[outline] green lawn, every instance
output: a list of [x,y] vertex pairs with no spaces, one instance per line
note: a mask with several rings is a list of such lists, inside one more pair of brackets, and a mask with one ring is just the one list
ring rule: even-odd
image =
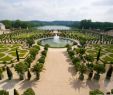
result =
[[[89,45],[86,50],[87,53],[95,57],[96,57],[99,49],[101,46],[101,50],[100,57],[101,55],[102,60],[106,62],[113,61],[113,45],[102,45],[92,44],[94,45]],[[104,56],[106,57],[102,57],[103,56]],[[106,56],[104,55],[108,55]],[[111,54],[109,54],[109,53],[110,53]],[[108,54],[107,54],[107,53],[108,53]]]
[[0,48],[0,52],[5,52],[9,50],[8,48],[2,48],[1,50]]
[[0,53],[0,58],[4,56],[6,55],[4,53]]
[[108,56],[105,57],[101,59],[108,62],[112,61],[113,63],[113,58],[112,58]]
[[[22,49],[20,44],[13,44],[9,45],[11,44],[7,45],[8,44],[4,45],[6,44],[0,44],[0,62],[5,61],[10,61],[15,58],[16,58],[16,47],[18,50],[20,58],[24,58],[26,54],[27,54],[29,50],[23,49]],[[9,54],[7,56],[4,54]]]
[[0,59],[0,61],[10,61],[14,58],[12,58],[8,56],[5,57]]

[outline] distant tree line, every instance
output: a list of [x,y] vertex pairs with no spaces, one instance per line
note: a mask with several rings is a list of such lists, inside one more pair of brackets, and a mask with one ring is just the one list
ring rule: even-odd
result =
[[78,23],[73,24],[73,26],[71,27],[82,29],[96,29],[105,31],[113,29],[113,23],[109,22],[93,22],[90,20],[85,20],[87,19],[83,20],[82,20]]
[[43,25],[39,22],[27,21],[15,20],[16,21],[7,20],[3,20],[1,21],[0,22],[3,23],[6,27],[6,29],[21,28],[25,29],[28,28],[35,27]]

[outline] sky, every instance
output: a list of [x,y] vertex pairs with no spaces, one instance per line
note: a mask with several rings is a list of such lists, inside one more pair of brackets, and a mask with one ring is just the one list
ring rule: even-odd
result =
[[83,19],[91,19],[93,21],[111,22],[113,22],[113,0],[0,0],[0,20],[8,19],[10,20],[14,20],[18,19],[23,20],[44,20],[48,21],[61,20],[66,20],[79,21]]

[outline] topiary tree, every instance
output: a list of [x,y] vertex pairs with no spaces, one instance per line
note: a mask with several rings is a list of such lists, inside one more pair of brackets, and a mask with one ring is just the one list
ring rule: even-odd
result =
[[37,64],[33,66],[35,67],[32,68],[32,71],[36,74],[36,78],[38,81],[40,77],[40,73],[43,69],[43,64],[41,63],[35,63]]
[[16,53],[17,61],[19,61],[19,54],[17,48],[16,49]]
[[85,54],[86,49],[84,48],[79,48],[78,51],[79,54],[81,55]]
[[25,62],[28,67],[29,69],[33,60],[31,56],[28,56],[25,60]]
[[93,75],[93,63],[88,64],[86,65],[89,72],[88,77],[89,81],[92,77]]
[[104,64],[96,64],[95,66],[94,64],[94,69],[96,72],[95,76],[94,74],[94,79],[99,80],[100,78],[100,73],[104,73],[105,71],[105,69]]
[[79,69],[78,69],[80,74],[79,79],[82,80],[84,79],[84,75],[83,75],[87,70],[85,65],[83,64],[82,63],[79,67]]
[[13,75],[9,67],[6,68],[7,72],[7,75],[9,80],[11,80],[13,76]]
[[47,50],[45,50],[40,53],[45,56],[47,55]]
[[28,38],[26,42],[30,49],[30,46],[31,48],[34,43],[34,40],[32,38]]
[[35,93],[33,89],[32,88],[28,88],[22,95],[35,95]]
[[80,58],[76,57],[73,57],[72,60],[73,65],[76,66],[76,65],[79,61],[80,64]]
[[18,91],[15,89],[14,90],[14,95],[19,95]]
[[67,51],[68,51],[72,50],[72,46],[68,44],[65,46],[67,47]]
[[68,53],[71,60],[75,54],[76,53],[72,50],[71,49]]
[[97,54],[97,62],[98,62],[100,58],[101,48],[100,48]]
[[44,50],[48,51],[49,45],[47,43],[44,47]]
[[3,69],[4,68],[0,67],[0,80],[2,80],[3,74]]
[[28,80],[32,79],[31,78],[31,74],[29,70],[28,69],[27,74]]
[[94,60],[93,56],[89,55],[86,55],[85,58],[88,62],[89,64],[89,62],[93,62]]
[[16,70],[20,77],[20,80],[23,80],[24,78],[25,70],[26,72],[28,68],[27,67],[25,64],[26,63],[21,63],[23,62],[16,64],[15,67],[15,72]]
[[31,54],[34,60],[37,53],[38,53],[36,48],[31,48],[30,51],[30,56]]
[[45,61],[45,57],[43,56],[41,57],[40,57],[38,61],[40,62],[38,63],[43,63],[44,65]]
[[0,95],[10,95],[8,94],[10,93],[5,90],[0,90]]

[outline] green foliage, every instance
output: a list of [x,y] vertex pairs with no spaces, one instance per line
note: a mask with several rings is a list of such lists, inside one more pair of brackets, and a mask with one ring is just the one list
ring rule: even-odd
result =
[[47,43],[44,47],[44,51],[45,49],[47,52],[49,45]]
[[25,63],[19,63],[15,65],[15,72],[16,70],[19,75],[20,77],[20,80],[23,80],[25,71],[27,71],[28,68],[27,67]]
[[4,24],[7,29],[11,29],[12,27],[12,22],[9,20],[3,20],[2,23]]
[[35,63],[37,64],[33,66],[32,71],[36,74],[36,78],[38,81],[40,76],[39,75],[40,73],[43,69],[43,64],[41,63]]
[[106,72],[105,71],[105,69],[104,64],[96,64],[94,65],[94,69],[97,73],[98,74]]
[[94,90],[89,92],[89,95],[104,95],[104,93],[98,89],[96,89]]
[[71,49],[68,53],[71,59],[72,59],[75,54],[76,53],[72,50]]
[[94,60],[93,56],[89,55],[86,55],[85,58],[87,61],[91,62],[95,61]]
[[30,51],[30,55],[32,55],[33,59],[34,59],[39,50],[35,48],[31,48]]
[[78,28],[85,29],[91,29],[89,28],[94,29],[107,30],[113,29],[113,23],[107,22],[93,22],[90,20],[89,20],[83,19],[85,20],[81,20],[80,25],[79,24]]
[[29,69],[33,60],[31,56],[28,56],[25,60],[25,62],[28,67]]
[[80,64],[78,69],[80,74],[79,79],[82,80],[84,79],[84,75],[82,74],[86,73],[87,69],[85,65],[83,64],[81,64],[81,66]]
[[29,48],[32,47],[33,43],[34,45],[34,40],[32,38],[28,38],[26,42],[28,44]]
[[38,50],[40,50],[40,46],[36,45],[35,45],[32,47]]
[[72,46],[68,44],[65,46],[67,47],[67,51],[68,51],[72,50]]
[[40,53],[45,56],[47,55],[47,50],[45,50]]
[[82,20],[80,23],[81,30],[82,29],[89,29],[91,25],[91,20]]
[[72,61],[75,66],[77,62],[80,62],[80,59],[77,57],[73,57]]
[[22,95],[35,95],[35,93],[33,89],[32,88],[28,88]]
[[10,93],[5,90],[0,90],[0,95],[10,95],[8,94]]
[[7,75],[9,80],[11,80],[13,76],[13,75],[9,67],[7,67]]
[[40,57],[38,61],[40,62],[38,63],[45,63],[45,56],[41,56],[43,57]]

